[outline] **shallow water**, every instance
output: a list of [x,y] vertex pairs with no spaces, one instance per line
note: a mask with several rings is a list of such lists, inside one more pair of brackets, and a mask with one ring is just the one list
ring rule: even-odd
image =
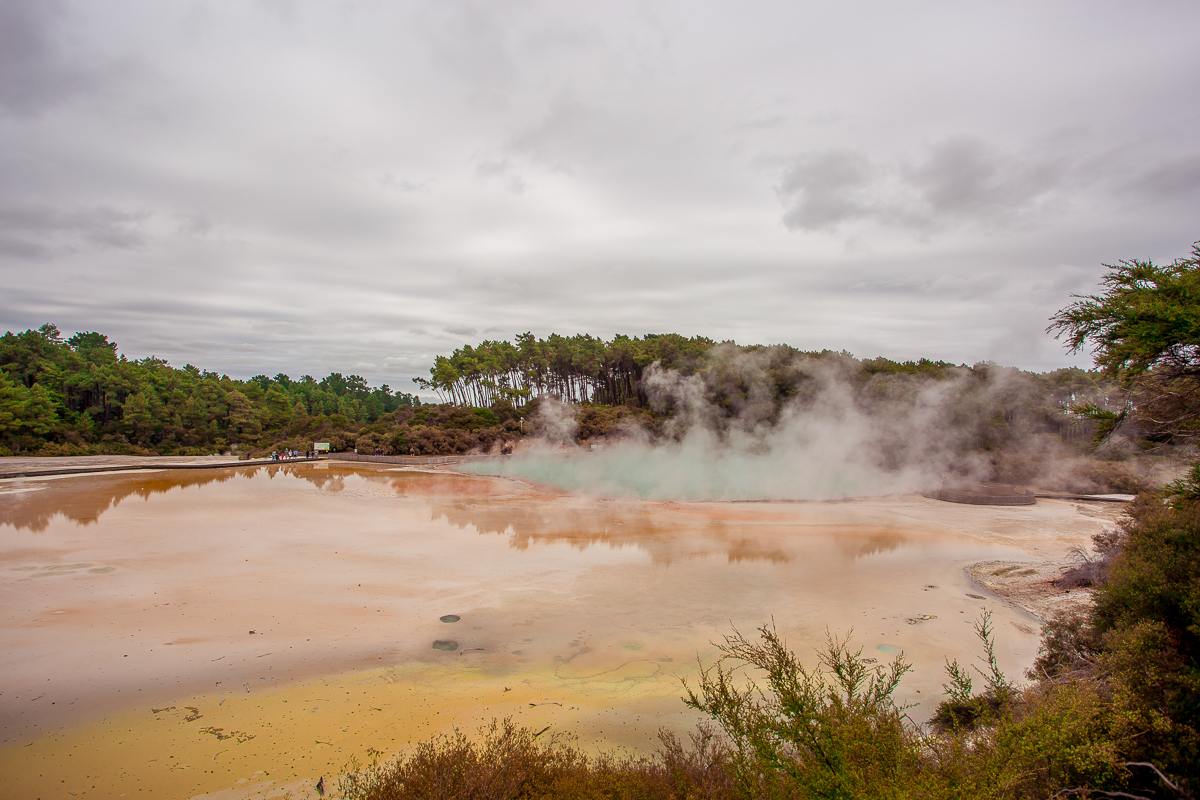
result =
[[934,477],[929,468],[884,469],[867,456],[873,450],[840,440],[817,448],[812,442],[788,448],[788,442],[742,442],[743,446],[720,446],[705,432],[696,432],[678,443],[654,446],[632,441],[621,442],[593,451],[534,451],[461,465],[461,470],[478,474],[513,477],[595,496],[703,501],[720,500],[817,500],[911,492],[930,484]]
[[658,726],[686,729],[697,720],[679,701],[681,679],[695,674],[697,657],[710,663],[716,641],[735,627],[747,632],[772,620],[800,653],[809,656],[829,631],[845,633],[881,662],[903,649],[917,669],[904,681],[901,698],[919,703],[913,717],[926,718],[941,689],[943,656],[971,661],[978,653],[969,624],[985,606],[995,610],[1002,667],[1017,676],[1036,654],[1037,621],[994,600],[973,599],[961,567],[981,559],[1058,557],[1109,522],[1063,502],[1012,508],[954,506],[914,496],[844,503],[679,503],[589,498],[547,492],[510,479],[323,463],[250,469],[111,474],[55,480],[0,481],[0,676],[0,784],[12,796],[43,796],[59,789],[116,797],[133,784],[178,798],[237,787],[239,796],[291,786],[294,797],[371,746],[386,752],[457,725],[470,729],[496,716],[574,731],[584,743],[649,749]]

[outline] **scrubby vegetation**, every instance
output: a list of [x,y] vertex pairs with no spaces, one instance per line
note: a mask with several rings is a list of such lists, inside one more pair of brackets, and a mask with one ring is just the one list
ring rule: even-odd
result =
[[[845,352],[805,352],[786,345],[746,346],[672,334],[612,338],[518,335],[513,342],[486,341],[437,358],[423,387],[441,393],[448,403],[429,407],[410,394],[369,386],[364,378],[333,373],[322,379],[259,375],[243,381],[188,365],[178,369],[155,357],[129,361],[103,333],[81,332],[64,339],[55,325],[0,336],[0,452],[60,455],[99,453],[200,454],[235,449],[260,452],[281,446],[305,449],[314,440],[328,441],[338,450],[427,455],[484,451],[538,430],[538,406],[547,397],[561,398],[579,411],[571,438],[584,443],[637,431],[651,439],[678,436],[687,423],[679,394],[664,388],[682,381],[705,402],[709,417],[730,426],[774,426],[788,413],[805,411],[830,380],[847,389],[846,402],[868,416],[884,417],[921,396],[942,392],[940,427],[959,434],[953,446],[962,452],[984,454],[994,480],[1070,490],[1136,491],[1150,487],[1146,467],[1136,459],[1144,450],[1185,439],[1200,426],[1200,305],[1192,300],[1200,289],[1200,251],[1165,268],[1141,261],[1121,262],[1105,280],[1106,294],[1082,298],[1055,316],[1053,326],[1075,350],[1093,342],[1100,370],[1062,369],[1040,375],[982,362],[971,367],[924,359],[900,363],[883,358],[860,360]],[[1124,424],[1128,442],[1055,475],[1052,468],[1067,458],[1082,456],[1097,434],[1106,437]]]
[[665,730],[660,735],[660,746],[653,757],[588,756],[566,736],[533,731],[495,720],[473,740],[460,732],[419,744],[411,753],[392,761],[376,762],[363,768],[355,763],[339,783],[339,795],[347,800],[428,800],[432,798],[460,798],[464,800],[507,800],[547,798],[645,798],[649,800],[672,800],[676,798],[734,798],[732,782],[726,770],[730,755],[711,730],[703,728],[696,732],[687,746]]
[[1109,273],[1102,279],[1103,293],[1081,297],[1055,315],[1050,329],[1065,337],[1069,348],[1076,352],[1090,345],[1097,368],[1120,383],[1127,401],[1115,409],[1087,404],[1080,408],[1101,424],[1101,435],[1113,432],[1128,420],[1135,420],[1147,434],[1161,440],[1192,439],[1200,434],[1200,242],[1193,245],[1191,255],[1164,266],[1135,259],[1108,266]]
[[[785,345],[746,346],[678,336],[616,337],[610,342],[585,337],[537,339],[525,333],[512,342],[485,342],[439,359],[425,385],[458,402],[499,402],[528,417],[536,434],[547,397],[562,397],[567,410],[557,407],[554,441],[591,443],[629,436],[654,442],[684,437],[693,426],[704,426],[720,440],[758,438],[764,443],[806,415],[820,425],[838,415],[855,414],[874,438],[864,443],[887,469],[913,462],[917,448],[937,449],[937,459],[955,472],[1004,483],[1032,484],[1049,491],[1134,493],[1164,480],[1162,456],[1173,449],[1143,436],[1135,424],[1097,453],[1090,452],[1100,423],[1077,412],[1079,408],[1119,409],[1125,401],[1120,383],[1101,372],[1069,368],[1038,374],[984,362],[969,366],[924,360],[900,363],[883,358],[860,360],[844,352],[804,352]],[[563,416],[572,416],[572,436],[563,437]],[[611,396],[625,397],[622,405],[606,404]],[[836,394],[837,413],[830,414],[831,397]],[[923,431],[909,422],[925,419]],[[612,386],[625,387],[613,396]]]
[[[348,775],[342,787],[347,798],[770,798],[1189,798],[1200,792],[1200,462],[1184,477],[1133,502],[1117,529],[1095,538],[1095,548],[1061,578],[1065,585],[1095,587],[1094,605],[1048,622],[1028,686],[1019,686],[997,668],[989,616],[976,623],[984,654],[976,666],[947,662],[946,698],[929,724],[916,724],[891,697],[909,668],[901,655],[889,665],[874,665],[842,640],[831,638],[817,666],[804,666],[770,625],[751,640],[736,632],[725,639],[718,662],[702,670],[696,686],[685,686],[687,705],[707,714],[719,727],[720,737],[702,728],[688,749],[670,737],[651,759],[589,759],[561,739],[539,743],[534,732],[494,725],[478,746],[462,735],[423,744],[392,762]],[[1076,349],[1091,341],[1105,376],[1118,382],[1127,400],[1111,412],[1088,398],[1074,398],[1074,409],[1098,420],[1102,439],[1131,424],[1153,439],[1188,443],[1200,434],[1200,322],[1200,254],[1200,248],[1166,269],[1144,262],[1122,262],[1106,279],[1107,294],[1084,298],[1057,316],[1055,326]],[[952,369],[934,364],[909,371],[927,374]]]
[[393,760],[353,769],[342,781],[342,796],[349,800],[563,798],[834,798],[870,800],[888,798],[1191,798],[1200,784],[1200,503],[1154,495],[1133,506],[1107,553],[1094,609],[1049,624],[1029,685],[1019,686],[997,668],[988,616],[976,623],[983,653],[976,665],[947,664],[946,698],[929,724],[917,725],[891,697],[909,668],[900,654],[890,665],[876,665],[844,641],[831,638],[817,666],[804,666],[770,625],[750,639],[734,631],[721,646],[722,658],[702,671],[695,686],[685,686],[686,704],[709,715],[718,728],[701,727],[686,745],[664,731],[658,751],[650,757],[589,757],[567,739],[548,737],[505,723],[495,723],[475,741],[461,733],[426,742]]
[[[1120,400],[1120,386],[1100,373],[1071,368],[1039,375],[985,363],[969,367],[924,360],[899,363],[880,358],[860,361],[845,353],[805,353],[785,346],[751,347],[671,336],[620,337],[603,344],[604,358],[632,358],[630,369],[585,380],[574,373],[580,339],[518,337],[519,351],[541,353],[542,362],[513,362],[502,371],[488,360],[496,343],[471,350],[474,373],[438,383],[457,403],[425,404],[412,395],[369,386],[363,378],[334,373],[322,379],[256,376],[244,382],[193,367],[174,368],[160,359],[127,360],[102,333],[80,333],[64,339],[53,325],[0,336],[0,452],[38,455],[264,453],[277,448],[308,449],[313,441],[328,441],[334,449],[393,455],[441,455],[508,450],[518,438],[549,434],[542,406],[559,392],[587,400],[570,405],[570,432],[555,431],[561,442],[587,444],[634,435],[654,441],[682,436],[690,424],[704,424],[726,432],[753,428],[767,436],[791,414],[803,413],[832,381],[845,388],[848,403],[868,418],[883,419],[933,393],[941,393],[938,428],[956,435],[943,444],[982,468],[971,471],[1004,483],[1034,483],[1047,490],[1136,492],[1153,484],[1153,460],[1144,456],[1155,444],[1135,435],[1097,456],[1085,457],[1096,426],[1069,410],[1079,402],[1100,408]],[[698,419],[666,385],[686,380],[705,404],[704,419]],[[600,404],[608,395],[594,387],[623,381],[622,404]],[[521,374],[538,393],[490,391],[510,384]],[[902,437],[880,444],[881,453],[903,453],[911,444]],[[466,369],[466,348],[433,370]]]
[[363,378],[334,373],[319,381],[307,376],[295,381],[285,375],[236,380],[188,365],[178,369],[155,357],[129,361],[105,335],[92,332],[78,333],[65,340],[55,326],[47,324],[36,330],[5,334],[0,340],[0,450],[41,455],[79,455],[95,453],[159,454],[201,454],[241,448],[250,449],[308,440],[300,449],[307,449],[315,437],[353,442],[362,424],[373,424],[400,411],[414,411],[420,403],[412,394],[392,393],[388,386],[371,389]]
[[334,373],[322,379],[256,376],[242,382],[188,365],[178,369],[157,358],[128,361],[102,333],[79,333],[65,340],[52,324],[0,337],[0,451],[41,455],[128,454],[201,454],[231,450],[252,453],[283,447],[308,449],[313,441],[329,441],[334,450],[361,449],[420,454],[456,453],[491,446],[496,440],[519,435],[521,415],[502,405],[492,409],[422,405],[413,394],[393,393],[387,385],[372,389],[361,376]]

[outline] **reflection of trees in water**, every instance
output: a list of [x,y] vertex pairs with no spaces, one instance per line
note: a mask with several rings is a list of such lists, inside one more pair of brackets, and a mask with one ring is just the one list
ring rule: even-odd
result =
[[350,476],[375,484],[386,485],[397,495],[422,497],[435,496],[469,496],[488,497],[511,493],[511,488],[492,479],[448,473],[408,471],[400,472],[379,472],[366,470],[353,466],[331,466],[320,470],[307,469],[293,473],[324,491],[337,492],[345,489],[345,479]]
[[483,505],[468,503],[444,503],[431,506],[432,519],[445,521],[460,528],[473,527],[481,534],[509,535],[511,547],[522,550],[539,543],[566,543],[578,550],[601,544],[614,548],[637,547],[648,553],[653,564],[667,565],[678,561],[724,553],[730,563],[756,561],[783,563],[793,560],[792,554],[780,548],[770,546],[731,527],[726,521],[691,517],[671,518],[641,506],[561,506],[553,503],[523,500],[516,502],[493,501]]
[[864,528],[856,531],[853,536],[837,537],[836,541],[840,550],[848,556],[854,559],[864,558],[874,555],[895,551],[911,543],[908,537],[892,528]]
[[[96,474],[47,482],[44,488],[0,493],[0,524],[37,532],[43,532],[57,514],[79,525],[95,524],[102,515],[132,496],[144,498],[178,489],[226,482],[236,478],[251,479],[263,473],[269,480],[281,475],[303,479],[322,491],[333,493],[344,491],[348,475],[373,483],[388,485],[398,494],[433,495],[461,495],[462,482],[485,483],[482,479],[424,473],[389,473],[361,471],[353,467],[332,466],[322,469],[312,469],[310,464],[286,462],[274,465],[194,470],[173,470],[165,467],[163,472]],[[28,482],[35,483],[38,478],[29,478]]]
[[[334,492],[341,492],[345,487],[345,479],[347,475],[356,474],[352,469],[340,469],[332,467],[318,470],[312,469],[298,469],[285,465],[281,467],[288,475],[301,478],[323,491]],[[280,467],[269,467],[270,470],[280,469]]]
[[[161,473],[113,474],[100,473],[47,482],[44,487],[25,492],[7,492],[0,494],[0,524],[37,533],[46,530],[55,515],[61,515],[80,526],[99,522],[102,515],[130,497],[148,498],[153,494],[163,494],[175,489],[221,483],[240,477],[247,479],[262,474],[272,480],[278,475],[299,477],[324,492],[341,492],[346,486],[347,476],[391,486],[397,494],[463,494],[452,490],[456,481],[481,481],[452,475],[376,473],[331,465],[328,469],[312,469],[312,464],[284,462],[256,467],[239,467],[216,469],[164,469]],[[36,477],[30,477],[29,482],[37,482]]]
[[296,466],[281,465],[265,467],[193,470],[170,470],[137,476],[128,474],[99,474],[48,482],[46,488],[0,494],[0,525],[11,525],[19,529],[42,533],[57,514],[79,525],[95,524],[104,513],[117,507],[122,501],[135,496],[144,499],[178,489],[226,482],[236,478],[251,478],[264,468],[272,477],[279,472],[297,474]]
[[[544,498],[497,499],[493,496],[508,489],[489,480],[452,474],[369,472],[350,467],[308,468],[302,463],[278,465],[208,470],[169,470],[137,476],[128,474],[100,475],[50,482],[45,489],[0,494],[0,524],[41,533],[58,514],[79,525],[91,524],[129,497],[147,498],[177,489],[223,483],[238,478],[286,476],[300,478],[324,492],[342,492],[348,476],[387,486],[399,495],[436,499],[453,496],[463,500],[431,504],[432,519],[442,519],[460,528],[473,527],[481,534],[508,535],[512,547],[523,550],[537,543],[566,543],[581,551],[595,545],[639,548],[649,554],[652,564],[665,564],[723,553],[730,563],[763,561],[778,564],[794,560],[795,553],[750,534],[738,520],[713,519],[699,514],[674,515],[656,510],[653,505],[596,503],[571,505]],[[852,559],[893,551],[907,544],[909,538],[895,529],[876,524],[860,526],[833,525],[826,527],[840,552]],[[481,503],[468,502],[477,496]]]

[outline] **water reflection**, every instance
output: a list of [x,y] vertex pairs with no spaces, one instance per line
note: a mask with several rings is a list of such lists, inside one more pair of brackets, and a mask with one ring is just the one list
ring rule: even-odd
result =
[[657,514],[652,506],[580,501],[531,503],[527,500],[522,502],[470,503],[443,503],[430,506],[433,520],[443,520],[461,529],[471,527],[483,535],[507,535],[514,550],[525,550],[536,544],[565,543],[580,551],[602,544],[614,549],[637,547],[650,555],[651,563],[665,565],[684,560],[724,553],[730,563],[761,560],[786,564],[793,556],[785,550],[731,529],[727,521],[690,515],[685,516]]
[[33,477],[0,483],[0,524],[34,532],[44,532],[57,514],[80,526],[96,524],[103,515],[131,497],[147,498],[175,490],[264,476],[268,479],[284,476],[301,479],[322,491],[335,493],[344,491],[350,478],[389,486],[397,495],[427,497],[470,495],[484,497],[502,493],[506,486],[491,479],[423,472],[372,472],[349,467],[286,463],[277,465],[196,470],[165,470],[161,472],[107,473],[49,480]]
[[852,559],[860,559],[896,551],[913,543],[911,538],[893,529],[883,530],[865,530],[857,532],[855,536],[843,536],[836,539],[839,550]]
[[854,524],[852,532],[845,524],[832,524],[820,518],[806,522],[801,509],[795,506],[785,518],[761,520],[722,519],[723,507],[709,504],[667,509],[650,504],[633,504],[579,501],[530,503],[526,500],[483,504],[464,502],[431,504],[432,519],[445,521],[461,529],[472,527],[482,535],[508,535],[513,548],[523,550],[535,544],[565,543],[578,550],[603,545],[613,548],[636,547],[649,554],[653,564],[667,565],[684,560],[722,554],[730,564],[757,561],[784,564],[795,559],[802,544],[809,545],[815,539],[828,540],[845,559],[854,560],[893,551],[912,543],[912,536],[901,529],[891,525]]
[[[340,492],[345,490],[347,478],[362,480],[371,484],[388,486],[396,495],[411,497],[431,497],[454,496],[491,497],[513,493],[514,484],[493,479],[452,473],[412,470],[393,470],[379,471],[353,466],[332,465],[314,469],[285,465],[289,475],[293,475],[306,481],[326,492]],[[278,467],[268,467],[272,471]]]
[[32,478],[9,482],[0,489],[0,525],[10,525],[20,530],[44,532],[55,516],[59,515],[81,526],[97,523],[102,515],[134,495],[143,499],[180,488],[226,482],[240,476],[249,477],[249,472],[230,470],[181,470],[168,473],[151,473],[134,477],[127,474],[107,474],[42,482]]
[[779,506],[629,502],[542,494],[503,479],[438,472],[373,470],[349,465],[282,464],[278,465],[208,470],[167,470],[153,473],[97,475],[60,480],[12,482],[0,489],[0,524],[43,533],[58,514],[81,527],[95,523],[129,497],[147,498],[179,489],[223,484],[237,480],[299,479],[323,493],[339,494],[364,485],[384,490],[390,495],[427,500],[430,519],[486,535],[507,536],[512,549],[525,550],[536,544],[565,543],[580,551],[596,546],[639,548],[649,555],[652,564],[665,565],[697,558],[723,556],[728,563],[757,562],[784,564],[796,559],[802,539],[811,543],[814,534],[833,543],[834,548],[850,561],[895,550],[909,544],[910,536],[895,526],[847,515],[845,510],[820,503]]

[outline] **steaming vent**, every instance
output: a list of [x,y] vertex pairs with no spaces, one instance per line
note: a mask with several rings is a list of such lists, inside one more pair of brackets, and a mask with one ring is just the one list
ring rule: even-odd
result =
[[1022,487],[1006,484],[985,483],[981,484],[971,484],[942,489],[922,494],[929,498],[948,502],[981,505],[1032,505],[1036,503],[1034,491]]

